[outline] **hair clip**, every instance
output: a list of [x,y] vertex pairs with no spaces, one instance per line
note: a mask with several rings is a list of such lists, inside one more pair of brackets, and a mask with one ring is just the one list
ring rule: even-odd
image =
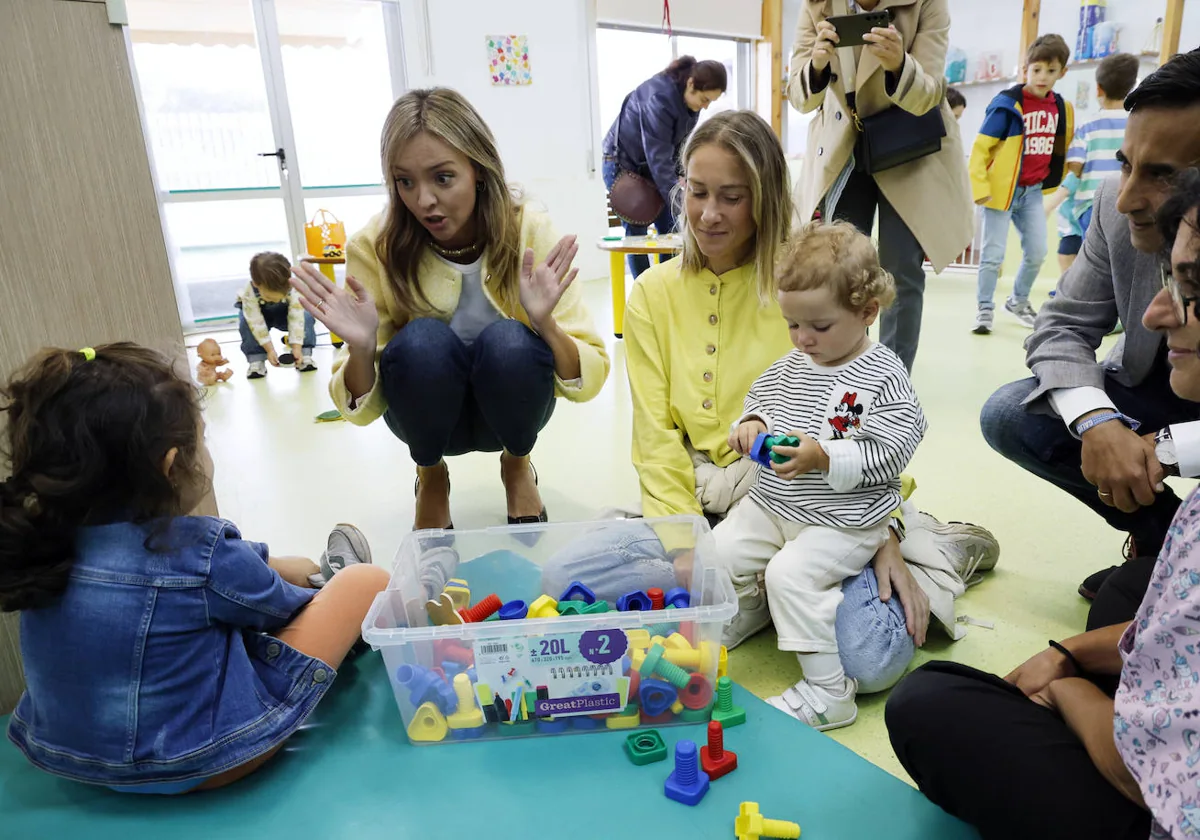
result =
[[86,348],[81,348],[78,352],[82,354],[86,361],[91,361],[95,360],[96,356],[96,352],[93,348],[89,347],[84,347]]

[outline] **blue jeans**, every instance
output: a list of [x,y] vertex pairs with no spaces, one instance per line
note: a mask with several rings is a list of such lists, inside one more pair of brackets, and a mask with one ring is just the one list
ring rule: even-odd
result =
[[[1094,511],[1116,530],[1130,533],[1135,541],[1138,556],[1156,556],[1181,501],[1171,488],[1157,494],[1153,504],[1129,514],[1101,502],[1095,487],[1083,477],[1081,466],[1082,443],[1070,434],[1063,420],[1056,415],[1029,413],[1023,404],[1036,385],[1036,379],[1030,378],[1005,385],[992,395],[983,407],[980,421],[984,438],[993,449],[1022,468],[1062,489]],[[1200,406],[1175,396],[1169,386],[1170,371],[1166,363],[1161,360],[1142,384],[1128,389],[1111,379],[1105,381],[1104,389],[1119,411],[1142,422],[1141,432],[1152,432],[1171,424],[1196,420],[1200,414]]]
[[1045,217],[1041,184],[1017,188],[1008,211],[984,208],[983,245],[977,285],[977,301],[979,309],[994,309],[994,296],[999,274],[1005,258],[1010,220],[1017,229],[1023,253],[1023,258],[1014,285],[1012,299],[1018,303],[1027,301],[1047,254],[1047,221]]
[[[239,331],[241,339],[241,350],[249,362],[265,361],[268,357],[264,348],[253,335],[243,313],[240,301],[237,305],[239,312]],[[278,329],[288,334],[288,301],[281,301],[276,303],[261,303],[260,308],[268,329]],[[314,317],[306,311],[304,315],[304,334],[302,352],[310,354],[316,343]]]
[[[662,210],[654,223],[657,233],[661,235],[669,233],[675,230],[675,216],[669,195]],[[629,254],[626,258],[630,272],[635,278],[648,269],[650,265],[649,256],[642,254]],[[617,164],[614,160],[604,159],[602,167],[602,176],[607,189],[611,190],[613,184],[616,178],[618,169]],[[626,236],[642,236],[647,234],[649,226],[635,225],[621,220]]]
[[446,455],[507,450],[511,455],[524,456],[530,453],[540,432],[553,413],[555,401],[554,355],[546,343],[520,321],[505,319],[487,326],[469,347],[444,322],[431,318],[418,318],[403,326],[386,346],[379,361],[379,375],[388,406],[384,419],[392,433],[409,445],[412,458],[418,466],[434,466]]
[[[549,558],[543,569],[543,591],[554,595],[563,591],[573,581],[580,581],[592,589],[597,598],[612,601],[629,592],[657,587],[665,591],[678,585],[672,561],[652,528],[643,520],[631,519],[602,523]],[[912,639],[907,633],[903,609],[895,596],[886,604],[879,599],[877,582],[872,567],[868,566],[865,571],[843,582],[843,600],[836,615],[836,632],[841,660],[847,675],[858,680],[860,694],[887,690],[902,677],[915,652]]]

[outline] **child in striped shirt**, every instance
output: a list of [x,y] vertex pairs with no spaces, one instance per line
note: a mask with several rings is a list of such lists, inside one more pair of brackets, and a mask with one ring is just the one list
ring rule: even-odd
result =
[[[926,421],[903,364],[890,349],[869,339],[867,329],[895,296],[893,279],[881,266],[872,241],[847,223],[813,224],[792,235],[777,266],[778,300],[795,348],[775,363],[752,386],[745,400],[745,415],[732,427],[729,444],[746,456],[760,432],[797,437],[798,447],[776,446],[773,451],[789,460],[760,470],[753,490],[714,530],[718,557],[727,567],[739,596],[740,611],[727,630],[724,642],[731,649],[774,620],[780,649],[796,652],[805,678],[768,703],[822,731],[854,723],[857,683],[844,674],[834,626],[845,580],[862,572],[888,537],[888,520],[901,501],[899,477],[925,433]],[[765,577],[765,595],[758,584]]]
[[1073,195],[1074,206],[1073,211],[1084,236],[1091,221],[1095,194],[1102,180],[1120,173],[1121,167],[1117,154],[1122,145],[1128,116],[1123,106],[1124,99],[1136,84],[1140,63],[1136,56],[1126,53],[1117,53],[1103,59],[1096,71],[1097,96],[1101,109],[1097,116],[1077,129],[1067,154],[1067,169],[1079,177],[1079,183]]
[[[253,257],[250,264],[250,281],[240,294],[238,301],[241,348],[249,363],[247,378],[256,379],[266,376],[266,362],[276,367],[282,364],[292,364],[300,373],[317,370],[312,357],[315,342],[315,320],[302,306],[299,293],[290,287],[291,265],[286,256],[273,252],[260,252]],[[280,357],[276,352],[269,333],[272,328],[285,331],[292,355]]]

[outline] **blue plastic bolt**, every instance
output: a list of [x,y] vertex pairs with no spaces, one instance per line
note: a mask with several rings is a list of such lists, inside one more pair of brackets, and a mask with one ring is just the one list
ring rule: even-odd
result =
[[590,605],[596,602],[596,597],[593,591],[588,587],[579,581],[573,581],[562,594],[558,600],[560,602],[574,600],[581,600]]
[[618,611],[648,611],[652,609],[652,602],[648,595],[642,591],[634,591],[619,597],[616,603]]
[[678,742],[675,748],[675,769],[664,782],[664,792],[667,797],[690,806],[698,804],[708,791],[710,784],[709,776],[700,769],[697,745],[693,741],[684,739]]
[[517,620],[526,618],[528,611],[528,606],[524,600],[514,600],[503,604],[498,612],[499,620]]
[[664,599],[666,604],[677,609],[682,609],[690,607],[690,594],[684,587],[676,587],[668,591],[665,595]]

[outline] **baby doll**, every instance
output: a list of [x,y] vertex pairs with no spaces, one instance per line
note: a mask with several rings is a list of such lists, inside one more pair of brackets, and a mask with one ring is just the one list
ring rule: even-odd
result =
[[210,386],[227,380],[232,377],[233,373],[230,369],[218,370],[219,366],[228,364],[228,360],[222,355],[220,346],[217,341],[211,338],[207,338],[200,343],[197,350],[200,360],[197,366],[197,380],[201,385]]

